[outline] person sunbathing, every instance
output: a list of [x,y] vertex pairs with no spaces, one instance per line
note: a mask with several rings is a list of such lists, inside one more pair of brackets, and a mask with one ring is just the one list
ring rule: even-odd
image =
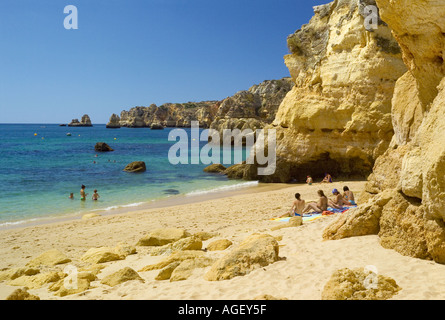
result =
[[328,203],[332,208],[338,209],[342,209],[344,205],[351,205],[351,203],[349,201],[345,200],[341,194],[337,189],[333,189],[332,193],[333,193],[335,197],[334,199],[330,199]]
[[346,186],[344,186],[343,189],[344,193],[343,194],[343,198],[348,201],[351,205],[356,205],[356,204],[353,192],[349,190],[350,189]]
[[332,183],[332,178],[330,174],[328,173],[326,173],[324,179],[323,178],[322,183]]
[[327,210],[328,203],[328,199],[327,198],[322,190],[320,190],[317,192],[319,196],[319,200],[318,203],[313,203],[313,202],[306,204],[308,205],[304,208],[303,213],[311,211],[319,213],[323,213],[322,212]]
[[290,212],[287,213],[279,217],[281,218],[285,217],[302,216],[303,212],[303,210],[305,207],[305,200],[302,200],[300,197],[302,196],[298,193],[296,193],[295,196],[296,200],[294,201],[291,209]]

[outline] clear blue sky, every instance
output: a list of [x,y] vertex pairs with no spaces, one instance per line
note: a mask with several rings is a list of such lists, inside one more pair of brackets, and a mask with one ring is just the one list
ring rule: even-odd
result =
[[[89,113],[93,123],[106,123],[112,113],[119,113],[134,106],[180,102],[211,100],[219,100],[268,79],[278,79],[289,75],[282,58],[288,52],[285,38],[310,20],[313,13],[312,6],[329,2],[328,0],[209,0],[0,0],[0,123],[65,123]],[[78,30],[66,30],[62,24],[66,16],[62,11],[66,5],[75,5],[78,10]]]

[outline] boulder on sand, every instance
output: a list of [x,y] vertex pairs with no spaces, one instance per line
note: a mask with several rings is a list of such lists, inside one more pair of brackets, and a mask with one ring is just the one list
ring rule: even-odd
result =
[[51,249],[41,254],[33,259],[26,264],[31,267],[35,266],[37,267],[41,265],[46,266],[53,266],[66,263],[71,262],[71,259],[69,258],[63,253],[56,249]]
[[279,260],[279,246],[275,238],[270,235],[264,234],[254,234],[245,239],[239,246],[215,262],[205,276],[205,280],[212,281],[227,280],[239,276],[245,275],[255,269],[269,265]]
[[101,284],[105,284],[113,287],[124,282],[132,280],[138,280],[144,282],[144,281],[139,275],[136,271],[129,267],[125,267],[125,268],[119,270],[114,273],[107,276],[101,280]]
[[161,229],[156,229],[151,232],[146,236],[140,239],[136,245],[139,246],[161,246],[178,241],[178,240],[192,236],[186,230],[178,228],[159,228]]

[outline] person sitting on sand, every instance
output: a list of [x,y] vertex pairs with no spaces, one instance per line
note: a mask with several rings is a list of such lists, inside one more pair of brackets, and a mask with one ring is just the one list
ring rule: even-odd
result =
[[327,210],[328,203],[328,199],[327,198],[322,190],[318,190],[319,199],[318,203],[308,203],[306,207],[304,208],[303,213],[306,212],[308,212],[310,210],[318,213],[322,213],[322,212]]
[[85,193],[85,188],[87,187],[83,185],[81,186],[80,195],[80,200],[84,201],[86,200],[86,196],[89,194]]
[[307,178],[306,182],[308,185],[312,185],[313,181],[312,177],[311,176],[307,176]]
[[93,195],[92,196],[92,200],[98,200],[100,198],[99,194],[98,194],[96,189],[95,188]]
[[333,193],[335,197],[333,200],[331,198],[328,203],[332,208],[338,209],[342,209],[344,205],[351,205],[349,201],[345,200],[341,194],[337,189],[333,189],[332,193]]
[[346,186],[343,187],[344,195],[343,193],[343,198],[347,201],[352,205],[356,205],[356,204],[353,192],[349,190],[350,189]]
[[291,209],[289,213],[283,214],[285,215],[280,216],[280,218],[285,217],[302,216],[303,212],[303,210],[305,207],[305,200],[302,200],[300,197],[302,196],[298,193],[296,193],[295,196],[296,200],[294,201]]
[[324,179],[323,178],[322,183],[332,183],[332,178],[330,174],[328,173],[326,173]]

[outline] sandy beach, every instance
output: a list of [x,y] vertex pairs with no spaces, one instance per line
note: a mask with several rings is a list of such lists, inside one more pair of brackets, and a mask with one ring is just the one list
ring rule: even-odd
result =
[[[172,299],[209,300],[249,300],[264,295],[293,300],[319,300],[324,287],[333,272],[341,268],[356,268],[374,265],[380,274],[393,278],[402,289],[391,299],[445,299],[445,266],[433,262],[403,256],[392,250],[385,249],[380,246],[378,236],[367,236],[328,241],[322,241],[322,230],[336,218],[334,214],[300,226],[271,231],[273,227],[283,223],[269,220],[289,210],[295,193],[299,192],[307,201],[316,199],[316,190],[321,189],[329,195],[332,188],[340,188],[346,184],[359,197],[364,181],[327,184],[274,186],[270,191],[267,187],[253,188],[241,194],[197,202],[97,217],[87,220],[80,219],[0,231],[0,270],[25,266],[30,260],[49,249],[58,249],[71,259],[70,265],[82,266],[81,257],[89,248],[106,246],[113,247],[121,243],[135,245],[139,239],[155,229],[171,227],[182,228],[193,234],[199,232],[209,232],[216,236],[203,242],[203,249],[212,241],[226,238],[234,243],[227,250],[207,252],[216,259],[238,245],[242,240],[254,233],[269,234],[279,239],[279,252],[280,260],[263,268],[259,268],[246,275],[223,281],[206,281],[203,276],[209,267],[194,270],[192,276],[183,281],[154,280],[159,270],[139,272],[143,282],[138,280],[128,281],[113,287],[100,283],[101,279],[122,268],[129,267],[136,270],[165,259],[165,255],[156,256],[150,255],[150,247],[136,246],[137,254],[128,255],[124,260],[101,263],[104,267],[91,284],[91,288],[81,293],[60,297],[47,290],[48,284],[38,289],[29,289],[29,293],[36,295],[43,299],[155,299],[168,300]],[[4,299],[18,287],[9,285],[3,280],[0,284],[0,299]],[[67,264],[61,264],[50,268],[62,271]]]

